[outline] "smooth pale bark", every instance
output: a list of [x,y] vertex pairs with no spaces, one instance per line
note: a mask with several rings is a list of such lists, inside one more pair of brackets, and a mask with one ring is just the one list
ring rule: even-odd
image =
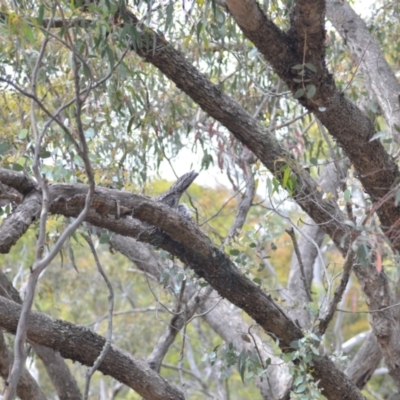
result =
[[327,0],[327,8],[326,13],[327,17],[343,39],[355,60],[356,66],[360,65],[360,69],[367,82],[367,87],[372,89],[383,112],[386,121],[392,130],[394,137],[398,140],[399,133],[394,128],[396,125],[400,129],[400,106],[399,102],[400,88],[400,84],[383,55],[377,43],[366,24],[360,17],[351,7],[346,0],[341,1],[333,0]]
[[33,343],[32,345],[33,349],[42,362],[50,379],[56,390],[60,400],[78,400],[82,398],[82,395],[74,378],[64,359],[61,357],[60,353],[50,348]]
[[389,281],[386,275],[382,272],[377,272],[375,265],[355,265],[354,271],[367,298],[367,302],[369,309],[373,311],[370,315],[372,330],[379,344],[390,374],[394,380],[397,386],[400,386],[400,327],[398,310],[394,307],[385,310],[379,311],[393,304],[393,296],[389,287]]
[[346,374],[359,389],[363,389],[366,384],[371,377],[378,366],[382,358],[382,353],[376,339],[375,334],[370,333],[367,337],[357,353],[353,358],[345,371]]
[[[288,313],[293,319],[297,320],[304,329],[309,329],[311,321],[309,312],[305,308],[309,301],[304,285],[303,278],[298,258],[295,253],[293,253],[287,287],[283,294],[287,300],[289,309]],[[325,233],[322,228],[318,225],[308,216],[306,216],[303,227],[302,227],[298,236],[298,244],[304,268],[304,275],[305,283],[309,289],[312,283],[314,264]],[[319,179],[319,183],[325,193],[329,193],[335,198],[337,198],[337,192],[340,182],[342,173],[348,169],[343,164],[339,164],[330,163],[323,171]],[[337,171],[337,166],[344,170],[342,171]]]
[[[218,306],[214,308],[217,299],[210,298],[200,308],[200,314],[206,313],[202,318],[208,323],[213,330],[221,336],[226,343],[232,343],[237,351],[248,350],[261,357],[263,363],[269,358],[272,364],[268,368],[266,374],[269,378],[262,381],[257,381],[257,386],[259,387],[264,399],[276,399],[281,397],[288,388],[290,381],[290,377],[287,364],[286,366],[279,357],[275,356],[273,351],[260,337],[257,333],[257,329],[245,322],[240,312],[235,309],[225,301],[219,302]],[[248,338],[251,342],[244,341],[242,335]],[[251,331],[251,336],[247,333]],[[211,312],[205,313],[211,309]]]

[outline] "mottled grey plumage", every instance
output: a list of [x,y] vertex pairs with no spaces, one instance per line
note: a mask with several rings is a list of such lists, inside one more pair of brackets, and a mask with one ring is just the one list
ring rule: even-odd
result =
[[[191,184],[198,175],[198,173],[194,171],[190,171],[179,178],[167,191],[153,199],[167,205],[172,208],[181,215],[187,220],[192,221],[191,213],[187,206],[183,204],[179,204],[180,199],[183,193]],[[157,247],[161,244],[157,241],[157,237],[156,235],[151,244]],[[160,231],[156,226],[150,226],[150,234],[154,232]],[[144,225],[149,226],[146,222]]]
[[177,208],[177,210],[178,214],[182,215],[185,219],[190,220],[192,219],[192,213],[190,209],[185,205],[187,204],[179,204]]
[[[180,199],[183,193],[191,184],[198,175],[198,173],[194,171],[191,171],[181,176],[181,177],[164,193],[156,197],[155,196],[155,200],[165,204],[178,211],[178,213],[181,209],[183,214],[182,206],[178,208]],[[185,210],[186,214],[188,214],[188,210],[186,207]]]

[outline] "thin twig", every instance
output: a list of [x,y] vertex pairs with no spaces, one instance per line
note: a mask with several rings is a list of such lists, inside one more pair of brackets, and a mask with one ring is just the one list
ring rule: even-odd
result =
[[342,93],[343,93],[348,89],[356,75],[358,71],[370,44],[372,39],[370,39],[364,50],[356,67],[356,69],[352,75],[351,78],[344,88],[341,92]]
[[271,129],[271,131],[274,131],[290,125],[295,122],[301,119],[310,114],[309,112],[306,112],[302,114],[298,116],[297,116],[290,120],[286,122],[276,126]]
[[254,346],[257,352],[260,363],[263,369],[265,369],[266,368],[260,351],[258,347],[257,342],[252,332],[251,331],[251,327],[252,329],[253,325],[254,324],[250,325],[248,329],[248,333],[251,337],[253,341]]
[[392,308],[398,307],[400,306],[400,302],[380,309],[373,310],[357,311],[353,311],[341,309],[337,308],[336,310],[340,312],[348,313],[353,314],[363,314],[376,313],[383,312]]
[[[33,301],[36,284],[40,271],[36,273],[33,269],[29,279],[27,292],[24,301],[14,343],[14,361],[4,391],[4,400],[10,400],[14,398],[18,382],[22,372],[27,354],[25,348],[28,320]],[[42,206],[39,229],[39,234],[36,245],[36,249],[35,264],[39,262],[43,257],[46,235],[46,227],[49,205],[49,196],[46,178],[41,176],[40,169],[40,161],[41,139],[38,130],[38,126],[35,113],[35,102],[31,101],[30,113],[31,119],[31,124],[35,139],[35,152],[34,156],[33,169],[36,179],[41,187],[42,191]],[[37,76],[49,39],[45,39],[42,44],[40,51],[33,70],[31,80],[31,92],[36,95]]]
[[355,253],[350,244],[343,268],[342,276],[339,284],[335,291],[332,299],[324,316],[319,318],[316,324],[316,330],[320,335],[324,334],[327,328],[329,323],[333,317],[338,304],[340,302],[347,285],[351,272],[354,262]]
[[224,245],[227,245],[238,233],[242,228],[245,222],[248,213],[252,205],[255,193],[255,182],[254,177],[249,164],[243,160],[244,166],[243,170],[245,177],[247,174],[246,188],[239,205],[237,213],[234,221],[230,228],[227,236],[224,241]]
[[[43,109],[42,105],[36,94],[36,84],[37,76],[48,40],[44,39],[36,64],[34,68],[31,80],[31,93],[24,92],[25,95],[32,100],[31,105],[31,115],[32,127],[35,137],[35,155],[33,168],[36,178],[42,189],[42,208],[39,231],[39,237],[37,243],[36,258],[29,277],[17,329],[15,343],[14,347],[15,359],[7,381],[4,393],[3,400],[10,400],[14,398],[17,384],[19,380],[25,360],[26,354],[24,347],[26,340],[28,322],[32,307],[35,293],[36,285],[40,275],[43,271],[57,255],[66,241],[85,219],[89,211],[95,189],[95,185],[93,173],[88,155],[86,140],[82,131],[79,133],[80,144],[74,141],[76,149],[84,162],[86,175],[88,176],[89,184],[89,189],[85,199],[85,206],[75,221],[70,224],[60,236],[51,250],[44,258],[43,253],[45,246],[47,213],[49,206],[49,199],[46,180],[40,175],[40,161],[41,141],[43,137],[43,133],[40,135],[37,129],[35,110],[35,106],[38,105]],[[62,127],[69,137],[71,134],[62,122]],[[79,102],[79,88],[76,88],[76,102]],[[74,74],[78,75],[78,68],[75,63]],[[80,117],[80,108],[75,116],[79,121]],[[56,120],[50,112],[48,113],[52,120]],[[79,81],[75,81],[79,86]],[[14,87],[18,86],[12,83]]]
[[102,267],[92,240],[90,234],[81,233],[81,234],[88,244],[94,257],[97,269],[106,283],[109,292],[108,301],[108,324],[107,337],[103,349],[91,368],[87,370],[86,377],[84,396],[84,400],[88,399],[91,378],[94,373],[98,368],[106,356],[110,348],[112,343],[113,321],[114,297],[114,293],[112,285],[107,275]]
[[313,301],[307,282],[305,274],[304,267],[300,251],[298,245],[296,237],[294,233],[294,230],[295,229],[291,228],[286,230],[286,233],[291,237],[296,255],[298,260],[299,265],[303,283],[305,292],[309,301],[311,302]]

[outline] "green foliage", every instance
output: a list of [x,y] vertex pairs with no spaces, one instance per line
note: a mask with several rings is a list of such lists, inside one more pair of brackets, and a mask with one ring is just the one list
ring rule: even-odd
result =
[[318,347],[322,339],[313,333],[306,333],[304,337],[291,343],[290,345],[295,351],[284,353],[282,355],[282,359],[286,362],[293,362],[290,366],[290,372],[293,378],[293,385],[291,393],[291,398],[300,400],[317,399],[327,399],[322,394],[318,386],[318,382],[315,382],[310,372],[314,365],[313,361],[319,359],[321,356]]
[[[211,352],[207,354],[208,360],[213,366],[219,358],[221,361],[221,374],[226,377],[229,377],[232,373],[231,367],[236,366],[238,372],[243,383],[248,383],[256,377],[266,378],[266,368],[270,365],[271,361],[270,359],[265,360],[264,365],[261,364],[258,354],[249,350],[244,349],[240,352],[234,347],[232,343],[228,343],[221,346],[219,345],[214,348]],[[242,339],[247,342],[251,341],[247,335],[242,335]]]

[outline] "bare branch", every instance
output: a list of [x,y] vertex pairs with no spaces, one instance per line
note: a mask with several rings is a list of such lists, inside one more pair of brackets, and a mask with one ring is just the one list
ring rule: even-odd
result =
[[232,239],[236,236],[243,226],[253,201],[255,193],[255,184],[254,177],[249,164],[246,160],[242,159],[243,167],[242,169],[246,180],[246,185],[245,192],[242,196],[234,221],[230,228],[227,236],[224,241],[225,245]]
[[309,301],[311,302],[313,301],[305,274],[304,267],[301,255],[297,241],[293,228],[285,230],[291,238],[293,243],[294,248],[297,258],[301,273],[301,278],[303,282],[303,287]]
[[[310,84],[315,86],[315,95],[309,96],[304,92],[298,101],[316,116],[336,139],[348,156],[358,172],[361,183],[370,196],[373,202],[378,202],[380,206],[376,210],[386,235],[394,247],[400,249],[400,232],[395,233],[400,227],[394,226],[395,221],[400,220],[400,208],[396,207],[393,201],[379,201],[387,195],[391,198],[395,195],[393,189],[400,178],[400,174],[398,166],[385,150],[381,142],[377,141],[369,141],[376,132],[373,123],[365,114],[338,91],[330,74],[326,67],[323,57],[323,46],[313,55],[322,62],[314,64],[310,72]],[[282,32],[278,35],[271,26],[271,22],[264,16],[254,0],[246,2],[240,2],[236,0],[227,0],[227,4],[246,37],[252,41],[279,75],[294,93],[299,89],[300,84],[295,81],[290,66],[302,65],[302,53],[295,53],[292,46],[288,45],[288,41],[296,43],[297,37],[289,31],[290,37],[285,37]],[[254,21],[244,16],[246,11],[253,10],[249,17],[257,10]],[[318,222],[314,217],[315,212],[301,206]],[[281,42],[270,47],[271,38]],[[316,9],[320,9],[321,2],[316,2]],[[231,8],[231,3],[239,8]],[[308,2],[302,0],[302,4],[308,4]],[[276,54],[278,48],[282,54]]]
[[340,282],[338,286],[335,291],[334,295],[324,315],[319,318],[316,324],[316,330],[320,335],[324,334],[327,328],[329,323],[333,317],[337,307],[342,298],[342,296],[346,288],[355,260],[355,254],[351,245],[349,249],[344,263],[342,275]]
[[[40,161],[41,144],[42,138],[38,131],[38,126],[36,118],[35,102],[32,99],[30,109],[31,125],[35,141],[35,151],[33,163],[33,169],[36,180],[41,188],[42,194],[42,203],[40,220],[39,235],[36,246],[36,261],[39,261],[43,256],[46,232],[46,227],[48,208],[48,196],[47,183],[45,178],[41,176],[39,167]],[[18,330],[16,335],[14,347],[14,361],[12,365],[4,392],[4,400],[12,400],[15,395],[18,382],[22,372],[26,357],[25,345],[26,337],[26,328],[31,306],[28,295],[26,298],[27,300],[25,304],[26,310],[22,315]],[[47,37],[42,43],[39,54],[36,61],[31,78],[31,94],[37,98],[36,93],[37,75],[45,53],[46,47],[48,43]],[[34,291],[34,286],[36,282],[32,282],[33,284],[32,290]],[[32,303],[33,301],[33,291],[32,293]]]
[[[162,38],[154,33],[155,49],[150,51],[145,47],[136,49],[137,53],[158,68],[182,90],[187,94],[209,114],[232,132],[237,139],[248,147],[279,180],[283,178],[282,169],[285,165],[289,165],[299,187],[294,191],[293,196],[302,208],[313,217],[314,222],[322,225],[326,232],[330,235],[340,250],[348,245],[340,239],[349,232],[347,226],[342,223],[346,220],[335,202],[322,199],[323,194],[307,172],[298,166],[297,162],[284,150],[278,140],[270,134],[266,128],[246,112],[231,98],[223,93],[218,86],[214,85],[179,53],[170,44],[166,45]],[[288,42],[281,48],[285,36],[277,31],[277,27],[271,27],[272,31],[278,35],[275,41],[269,34],[273,33],[263,30],[257,31],[267,47],[277,52],[277,57],[282,60],[286,69],[288,65],[296,65],[288,63],[287,57],[283,60],[281,55],[287,53],[285,45],[290,47]],[[138,17],[127,11],[123,11],[135,27],[139,22]],[[259,24],[265,17],[255,17],[253,22]],[[251,12],[245,8],[244,13]],[[270,38],[266,43],[265,36]]]
[[91,368],[87,371],[86,378],[84,396],[83,398],[86,400],[88,398],[90,385],[90,380],[94,373],[105,358],[110,348],[112,343],[113,321],[114,297],[114,293],[112,285],[107,275],[102,267],[95,248],[89,232],[88,236],[87,234],[82,234],[89,246],[93,255],[98,271],[106,283],[109,293],[108,300],[109,304],[108,311],[108,321],[107,336],[105,344],[100,354],[96,360]]
[[[62,357],[71,359],[85,365],[89,366],[93,364],[104,347],[106,340],[85,327],[77,326],[70,323],[52,318],[40,313],[31,312],[27,335],[29,341],[49,347],[60,352]],[[145,362],[136,359],[132,356],[112,345],[99,369],[103,374],[111,376],[130,387],[142,396],[149,400],[184,400],[182,393],[149,368]],[[21,311],[21,306],[0,296],[0,321],[2,327],[11,333],[15,333],[16,331]]]
[[163,358],[164,358],[169,348],[174,341],[179,332],[188,322],[194,315],[196,311],[209,296],[212,290],[212,287],[208,287],[203,293],[195,294],[190,300],[184,310],[173,316],[167,328],[159,338],[150,355],[147,359],[147,361],[153,370],[159,372]]
[[375,265],[365,265],[355,264],[353,268],[356,275],[367,297],[367,302],[371,317],[371,326],[383,353],[390,374],[398,386],[400,386],[400,372],[397,366],[397,361],[400,357],[400,350],[397,344],[400,342],[400,332],[398,318],[398,313],[393,300],[393,296],[390,290],[388,277],[382,272],[376,271]]
[[40,167],[40,160],[41,144],[44,133],[39,134],[36,118],[36,107],[37,103],[36,88],[36,82],[38,73],[49,39],[46,37],[42,44],[31,78],[31,93],[32,97],[31,106],[31,123],[35,140],[35,151],[33,167],[35,177],[41,188],[42,194],[42,206],[39,229],[39,235],[36,245],[36,256],[27,285],[22,309],[15,340],[14,351],[14,361],[4,393],[4,400],[11,400],[15,394],[18,381],[25,361],[26,353],[24,348],[29,317],[34,298],[35,290],[38,279],[40,275],[58,253],[66,240],[79,226],[84,220],[89,211],[95,187],[94,177],[89,160],[89,154],[85,137],[83,133],[81,119],[81,103],[79,85],[79,67],[77,63],[76,51],[73,46],[75,87],[77,110],[75,115],[78,125],[78,133],[80,142],[80,146],[74,141],[75,146],[85,165],[85,171],[89,181],[89,187],[85,199],[85,206],[77,218],[61,235],[52,249],[47,256],[43,257],[45,244],[47,216],[49,208],[49,194],[48,185],[46,179],[41,176]]
[[[16,391],[17,396],[23,400],[46,400],[46,397],[39,387],[35,380],[25,368],[22,371],[20,379],[17,386]],[[7,348],[4,338],[3,332],[0,330],[0,374],[5,381],[8,376],[10,369],[12,365],[14,356]]]
[[[49,348],[33,343],[32,342],[32,347],[43,363],[52,382],[55,387],[60,400],[76,400],[82,397],[76,382],[64,360],[62,358],[59,353]],[[0,269],[0,296],[7,298],[21,305],[22,301],[18,292],[9,281],[4,273]],[[23,371],[19,384],[21,383],[24,378],[24,373]],[[18,389],[19,385],[17,387],[17,395],[19,395]],[[10,370],[7,369],[7,376]]]
[[42,197],[38,191],[33,191],[25,196],[21,204],[18,205],[14,210],[4,221],[0,228],[0,253],[8,253],[10,249],[20,238],[25,233],[32,223],[38,220],[41,209],[41,201]]

